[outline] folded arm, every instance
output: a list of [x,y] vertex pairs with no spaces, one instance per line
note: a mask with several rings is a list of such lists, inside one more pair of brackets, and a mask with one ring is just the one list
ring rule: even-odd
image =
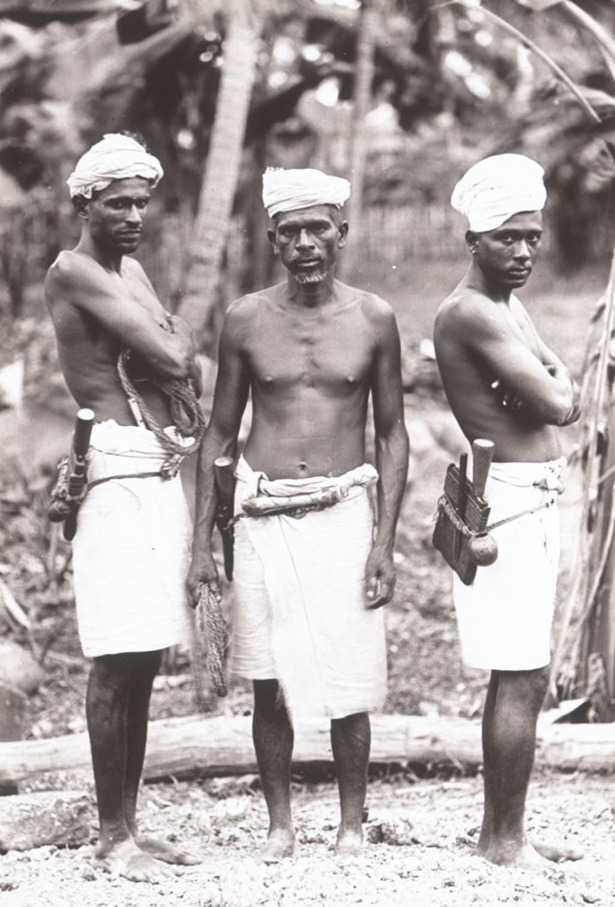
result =
[[75,254],[68,258],[65,254],[49,271],[46,283],[46,293],[53,309],[53,301],[61,300],[63,305],[70,305],[89,318],[118,343],[118,347],[131,350],[161,378],[185,378],[194,376],[195,347],[191,329],[182,319],[168,315],[154,296],[137,262],[131,262],[130,282],[140,289],[139,301],[131,296],[128,290],[130,285],[117,275],[109,275],[94,259],[82,254]]
[[534,330],[533,343],[535,351],[519,336],[502,310],[494,306],[487,309],[483,302],[471,300],[466,305],[466,317],[462,322],[463,340],[469,348],[487,364],[490,373],[496,377],[493,386],[503,403],[514,412],[529,413],[537,420],[546,424],[557,425],[569,424],[578,417],[578,389],[567,368],[541,340]]

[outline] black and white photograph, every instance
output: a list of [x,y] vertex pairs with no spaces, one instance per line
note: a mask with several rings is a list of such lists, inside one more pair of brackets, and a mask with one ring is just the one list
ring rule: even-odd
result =
[[5,907],[469,907],[615,905],[615,0],[0,0],[0,906]]

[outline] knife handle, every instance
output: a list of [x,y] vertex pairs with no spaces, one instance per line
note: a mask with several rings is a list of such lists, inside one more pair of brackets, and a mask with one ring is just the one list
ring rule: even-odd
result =
[[490,468],[494,453],[494,443],[488,439],[474,439],[472,444],[473,466],[473,477],[472,481],[474,493],[483,498]]

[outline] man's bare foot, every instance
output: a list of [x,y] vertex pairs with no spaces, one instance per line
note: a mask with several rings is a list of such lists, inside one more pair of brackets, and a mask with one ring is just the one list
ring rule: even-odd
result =
[[168,842],[162,840],[149,838],[144,836],[138,836],[136,842],[138,847],[156,859],[167,863],[183,865],[187,866],[200,864],[203,860],[189,851],[181,850]]
[[139,848],[133,840],[129,839],[108,847],[101,845],[95,855],[95,859],[105,870],[118,875],[131,881],[156,883],[172,874],[169,869]]
[[338,831],[335,849],[338,855],[348,855],[352,856],[359,855],[363,849],[363,837],[362,832],[349,829],[344,829],[340,828]]
[[485,847],[479,846],[477,853],[488,861],[497,865],[545,872],[548,866],[547,862],[528,841],[519,844],[515,842],[499,842],[495,841]]
[[569,861],[577,861],[584,858],[584,853],[576,848],[542,842],[533,841],[532,846],[541,856],[547,860],[558,863]]
[[279,860],[293,855],[295,847],[295,835],[292,829],[277,828],[272,830],[269,834],[267,841],[260,854],[261,858],[266,862],[275,862]]

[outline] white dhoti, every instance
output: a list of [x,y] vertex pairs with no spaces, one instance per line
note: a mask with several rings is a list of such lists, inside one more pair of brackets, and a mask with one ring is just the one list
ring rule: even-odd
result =
[[[114,478],[90,489],[79,510],[77,530],[73,543],[74,582],[79,634],[84,656],[93,657],[109,654],[159,650],[188,640],[189,614],[185,582],[189,564],[192,526],[179,474],[170,480],[159,477]],[[119,475],[156,472],[167,455],[153,433],[142,427],[120,425],[111,420],[94,425],[88,457],[88,482]]]
[[559,520],[556,502],[561,472],[566,461],[562,458],[548,463],[493,463],[484,495],[491,506],[489,522],[494,523],[528,510],[536,511],[520,517],[490,531],[498,546],[498,557],[493,565],[478,568],[474,582],[466,587],[455,573],[453,593],[463,660],[469,666],[490,670],[516,671],[538,669],[549,664],[551,652],[551,631],[555,602],[559,556]]
[[[319,490],[336,484],[344,486],[345,497],[326,509],[309,511],[299,518],[285,514],[240,518],[235,525],[234,607],[232,625],[230,670],[249,679],[278,679],[292,718],[304,716],[338,718],[383,707],[386,691],[386,652],[383,609],[367,610],[365,595],[365,564],[372,545],[373,516],[367,487],[378,479],[373,467],[364,466],[342,477],[266,482],[270,494],[286,494],[300,490]],[[237,466],[236,512],[241,512],[241,503],[255,491],[257,475],[242,458]]]

